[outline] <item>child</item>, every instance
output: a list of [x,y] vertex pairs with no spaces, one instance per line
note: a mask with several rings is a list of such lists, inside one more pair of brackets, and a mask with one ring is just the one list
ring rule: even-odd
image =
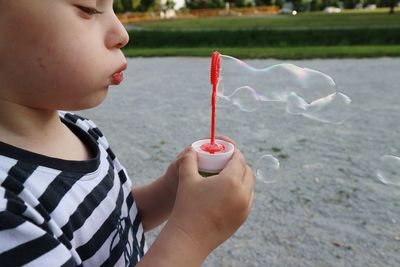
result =
[[[0,229],[0,266],[136,266],[199,266],[210,252],[232,235],[247,217],[252,203],[254,177],[242,154],[237,149],[223,171],[218,175],[208,178],[198,176],[196,154],[191,148],[186,148],[169,167],[164,175],[147,185],[131,188],[130,179],[110,148],[106,139],[93,122],[74,114],[57,110],[79,110],[96,106],[103,101],[110,85],[122,82],[122,72],[126,67],[126,61],[120,49],[128,42],[128,35],[112,10],[112,0],[15,0],[0,2]],[[169,219],[148,251],[145,244],[144,233]]]

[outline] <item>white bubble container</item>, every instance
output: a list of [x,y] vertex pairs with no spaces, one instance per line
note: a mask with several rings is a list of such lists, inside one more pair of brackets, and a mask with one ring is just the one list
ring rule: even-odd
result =
[[204,139],[196,141],[192,144],[192,148],[196,151],[197,155],[198,167],[198,171],[210,174],[215,174],[220,172],[225,166],[232,156],[234,151],[234,145],[231,143],[223,140],[217,139],[215,141],[216,144],[224,145],[224,150],[217,152],[213,153],[207,152],[201,149],[202,144],[209,144],[211,139]]

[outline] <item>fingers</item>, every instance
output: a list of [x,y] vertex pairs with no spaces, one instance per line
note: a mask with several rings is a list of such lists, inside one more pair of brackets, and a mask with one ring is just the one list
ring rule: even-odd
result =
[[188,146],[186,147],[178,154],[176,158],[179,159],[191,149],[191,146]]
[[244,157],[242,153],[237,149],[236,149],[231,159],[227,164],[225,168],[222,170],[220,174],[226,177],[233,177],[237,179],[241,179],[242,184],[244,192],[250,197],[253,191],[255,181],[255,177],[254,173],[251,168],[247,165]]
[[244,157],[241,152],[237,149],[235,149],[231,159],[230,159],[225,167],[221,172],[220,174],[227,177],[237,177],[239,176],[240,178],[244,177],[245,172],[246,168],[246,163]]
[[188,149],[185,149],[185,153],[183,153],[181,157],[181,161],[179,167],[179,177],[180,181],[185,181],[183,180],[191,179],[194,177],[201,177],[198,173],[197,158],[196,153],[193,149],[189,147]]
[[[214,138],[226,141],[230,143],[232,143],[236,148],[236,142],[232,139],[224,135],[221,135],[217,136]],[[208,136],[207,138],[209,138]],[[205,137],[204,139],[206,139]]]
[[230,138],[226,136],[222,135],[223,136],[216,136],[216,139],[218,139],[226,141],[230,143],[232,143],[236,148],[236,142]]
[[255,177],[254,173],[251,168],[247,165],[246,164],[246,169],[245,174],[243,178],[244,187],[245,187],[247,193],[251,195],[253,195],[254,184],[255,182]]

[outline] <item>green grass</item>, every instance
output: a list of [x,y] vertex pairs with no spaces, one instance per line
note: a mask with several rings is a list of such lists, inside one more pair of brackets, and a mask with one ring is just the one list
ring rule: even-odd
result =
[[283,15],[251,16],[244,16],[240,17],[236,16],[217,17],[213,17],[197,19],[181,19],[153,21],[133,23],[135,27],[151,30],[192,30],[229,29],[233,30],[240,29],[308,29],[333,28],[385,28],[389,27],[400,28],[400,11],[394,14],[362,12],[355,13],[347,12],[336,14],[329,14],[317,12],[315,13],[301,13],[297,16]]
[[318,46],[296,47],[265,47],[243,48],[237,47],[233,48],[225,47],[171,48],[129,48],[123,49],[124,53],[127,57],[150,57],[173,56],[209,57],[213,51],[217,50],[221,53],[244,59],[255,58],[297,59],[320,58],[355,58],[378,57],[400,57],[400,45],[394,45],[392,46]]

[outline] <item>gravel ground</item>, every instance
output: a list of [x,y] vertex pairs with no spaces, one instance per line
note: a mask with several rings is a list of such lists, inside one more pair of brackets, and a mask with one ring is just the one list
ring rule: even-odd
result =
[[[400,107],[400,59],[383,58],[379,59],[314,60],[289,61],[297,65],[318,70],[328,74],[337,82],[338,90],[352,98],[351,118],[341,125],[324,124],[301,117],[286,114],[282,105],[268,105],[254,113],[245,113],[233,108],[217,109],[217,128],[219,133],[227,135],[235,139],[251,165],[263,154],[273,154],[281,160],[281,175],[278,183],[270,184],[256,183],[254,205],[248,220],[235,235],[212,253],[207,259],[204,266],[400,266],[400,187],[381,184],[375,177],[379,157],[385,154],[400,155],[399,137]],[[98,108],[81,113],[94,120],[106,135],[114,150],[129,172],[134,183],[142,184],[162,174],[170,162],[182,148],[196,140],[209,135],[209,106],[211,90],[209,84],[209,58],[136,58],[128,60],[129,65],[124,83],[117,88],[112,88],[106,101]],[[263,67],[283,62],[275,60],[248,60],[251,65]],[[160,228],[147,235],[149,246]],[[271,147],[280,148],[281,152],[273,152]]]

